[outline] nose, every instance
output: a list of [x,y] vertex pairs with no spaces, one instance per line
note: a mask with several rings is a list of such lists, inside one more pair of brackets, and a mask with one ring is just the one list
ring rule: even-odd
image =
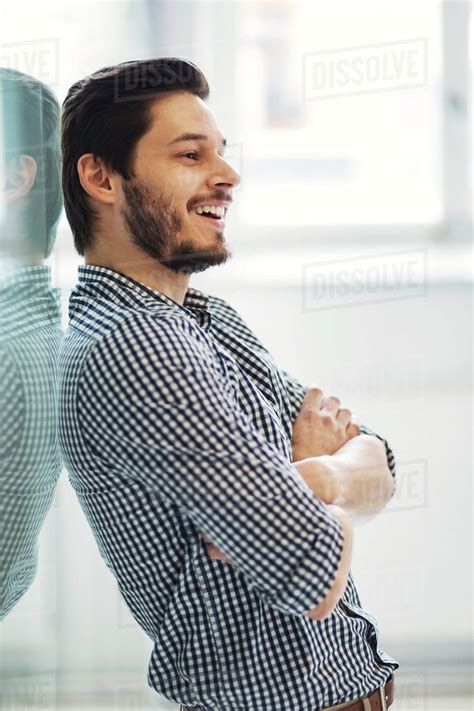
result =
[[218,164],[214,173],[210,178],[211,187],[232,188],[237,187],[241,181],[241,177],[237,171],[233,169],[231,165],[223,158],[219,156],[218,159]]

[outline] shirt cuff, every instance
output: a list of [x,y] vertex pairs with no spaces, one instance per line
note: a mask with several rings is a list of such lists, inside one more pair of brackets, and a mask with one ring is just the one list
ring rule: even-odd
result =
[[315,534],[311,548],[280,592],[272,598],[268,599],[269,603],[283,613],[300,616],[323,601],[334,583],[341,558],[344,540],[344,534],[341,526],[337,520],[328,515],[327,524],[323,532],[320,527]]

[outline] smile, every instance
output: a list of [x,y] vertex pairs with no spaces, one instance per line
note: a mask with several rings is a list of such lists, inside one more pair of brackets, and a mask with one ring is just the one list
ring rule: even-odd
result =
[[193,210],[199,215],[203,214],[207,216],[215,217],[220,218],[224,218],[228,209],[223,205],[201,205],[203,206],[198,206]]
[[192,210],[196,215],[210,224],[217,228],[223,228],[225,225],[225,218],[227,211],[227,206],[223,205],[201,205]]

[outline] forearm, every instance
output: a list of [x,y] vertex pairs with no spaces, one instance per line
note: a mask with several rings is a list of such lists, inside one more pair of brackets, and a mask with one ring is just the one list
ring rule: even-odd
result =
[[385,448],[382,442],[369,435],[362,434],[351,439],[332,455],[323,455],[293,463],[315,495],[328,503],[336,504],[355,517],[367,517],[375,514],[385,506],[393,492],[394,482],[387,463]]

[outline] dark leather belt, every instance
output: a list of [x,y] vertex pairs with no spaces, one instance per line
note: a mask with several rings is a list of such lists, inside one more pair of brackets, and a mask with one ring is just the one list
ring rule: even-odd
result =
[[341,709],[341,711],[385,711],[393,703],[394,697],[394,678],[392,674],[385,684],[367,696],[348,704],[341,704],[330,709]]
[[[356,700],[348,705],[343,704],[333,707],[329,709],[341,709],[341,711],[385,711],[393,703],[394,697],[394,678],[392,674],[384,685],[380,687],[369,695],[361,699]],[[189,707],[181,706],[181,711],[195,711]]]

